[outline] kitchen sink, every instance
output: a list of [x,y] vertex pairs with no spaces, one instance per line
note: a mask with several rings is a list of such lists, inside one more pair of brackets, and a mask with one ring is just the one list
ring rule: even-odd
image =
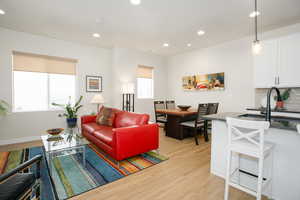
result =
[[[271,119],[271,127],[277,128],[281,128],[293,130],[297,130],[296,126],[298,125],[296,124],[300,124],[300,118],[289,117],[281,116],[272,116]],[[265,115],[255,114],[242,114],[244,115],[239,115],[238,118],[247,120],[258,121],[265,121]]]
[[263,115],[247,114],[245,114],[237,116],[242,119],[255,120],[264,120],[265,118],[265,116]]

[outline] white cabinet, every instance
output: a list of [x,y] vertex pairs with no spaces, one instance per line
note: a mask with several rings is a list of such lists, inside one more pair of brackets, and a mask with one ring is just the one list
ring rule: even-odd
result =
[[277,57],[278,59],[278,41],[276,40],[269,40],[271,41],[266,41],[262,43],[262,50],[260,54],[254,56],[254,83],[256,88],[268,88],[276,85],[277,72],[278,64]]
[[270,40],[262,42],[262,52],[258,55],[254,55],[254,82],[255,88],[268,88],[273,86],[280,87],[300,87],[300,34],[296,34],[287,36],[274,40]]
[[294,34],[296,35],[292,35],[285,37],[281,38],[279,41],[280,46],[279,51],[280,56],[279,59],[279,69],[278,73],[279,79],[279,86],[282,87],[300,87],[300,34]]

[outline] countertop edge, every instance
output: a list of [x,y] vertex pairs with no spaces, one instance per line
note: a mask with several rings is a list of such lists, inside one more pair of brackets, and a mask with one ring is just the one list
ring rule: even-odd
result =
[[[236,112],[223,112],[225,113],[221,113],[209,115],[205,115],[201,117],[202,119],[207,120],[215,120],[222,121],[226,123],[226,119],[227,117],[238,118],[240,119],[239,116],[248,113]],[[271,124],[270,128],[280,129],[285,130],[293,131],[297,132],[297,128],[284,126],[273,125]],[[259,121],[261,121],[260,119]]]
[[[300,114],[300,111],[285,110],[272,109],[271,112],[275,112],[288,113],[293,113]],[[254,111],[265,111],[265,109],[263,108],[248,108],[245,110]]]

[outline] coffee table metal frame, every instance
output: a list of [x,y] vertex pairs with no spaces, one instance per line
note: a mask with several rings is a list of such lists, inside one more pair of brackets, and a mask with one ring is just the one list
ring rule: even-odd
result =
[[[82,163],[84,168],[86,166],[85,153],[85,145],[90,143],[88,141],[77,133],[75,133],[72,131],[65,131],[65,132],[57,136],[43,135],[42,138],[43,144],[45,149],[46,157],[49,167],[50,175],[52,175],[53,165],[52,167],[52,162],[55,157],[66,156],[72,155],[74,154],[81,153],[82,155]],[[48,141],[50,140],[48,139],[52,140],[54,141]],[[56,142],[58,144],[53,144]]]

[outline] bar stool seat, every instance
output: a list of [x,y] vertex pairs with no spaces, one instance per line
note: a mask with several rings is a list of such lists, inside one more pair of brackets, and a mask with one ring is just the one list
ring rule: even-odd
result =
[[[238,142],[232,142],[230,149],[235,152],[236,152],[247,155],[254,157],[259,157],[260,151],[260,150],[255,147],[257,146],[247,143],[249,142],[244,141],[240,141]],[[274,144],[269,142],[265,142],[263,151],[264,155],[268,154],[271,151],[274,146]]]
[[[254,121],[237,119],[231,118],[227,118],[228,132],[228,145],[227,164],[225,186],[224,200],[229,200],[229,186],[233,187],[256,197],[257,200],[261,200],[262,192],[269,187],[270,190],[268,196],[272,198],[272,187],[273,165],[273,150],[275,145],[273,143],[267,142],[264,139],[266,131],[269,129],[270,123],[266,121]],[[242,154],[243,155],[250,157],[257,161],[258,165],[258,170],[257,175],[252,172],[248,172],[244,169],[241,169],[240,159]],[[240,183],[240,177],[241,173],[257,178],[257,182],[254,187],[257,189],[250,188]],[[237,155],[238,160],[235,167],[232,166],[232,159],[233,155]],[[265,168],[265,162],[268,158],[269,162],[269,171],[264,171],[268,168]]]

